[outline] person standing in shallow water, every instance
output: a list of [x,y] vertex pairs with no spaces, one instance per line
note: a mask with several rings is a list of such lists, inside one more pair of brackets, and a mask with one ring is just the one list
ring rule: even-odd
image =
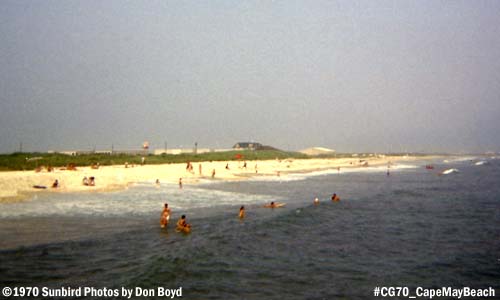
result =
[[166,202],[164,205],[164,208],[162,212],[160,222],[161,228],[165,228],[168,224],[170,217],[171,210],[168,208],[168,204]]
[[241,219],[245,218],[245,210],[244,206],[241,206],[239,212],[239,218]]

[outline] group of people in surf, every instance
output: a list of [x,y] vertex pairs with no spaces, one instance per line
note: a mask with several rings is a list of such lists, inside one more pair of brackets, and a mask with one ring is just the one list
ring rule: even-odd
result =
[[[171,211],[169,207],[168,208],[168,203],[164,203],[164,208],[161,215],[160,224],[161,228],[166,228],[168,224],[170,219]],[[180,219],[177,222],[176,227],[176,231],[179,232],[189,233],[191,229],[191,225],[186,221],[186,216],[182,215]]]
[[[176,232],[191,233],[191,224],[187,223],[186,216],[183,214],[176,224]],[[166,228],[168,224],[170,219],[171,211],[169,207],[168,208],[168,203],[164,203],[164,208],[161,214],[160,223],[160,228]],[[273,201],[263,206],[265,208],[277,208],[284,207],[287,203],[278,203]],[[245,207],[241,206],[239,210],[238,216],[240,220],[245,218]],[[330,199],[334,202],[340,201],[340,198],[335,192]],[[314,204],[315,205],[319,204],[319,199],[315,197]]]

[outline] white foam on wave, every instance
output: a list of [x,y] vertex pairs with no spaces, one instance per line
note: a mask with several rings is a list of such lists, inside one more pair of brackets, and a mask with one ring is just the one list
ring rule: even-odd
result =
[[477,162],[473,165],[479,166],[487,164],[487,162],[485,161],[479,161]]
[[463,157],[460,157],[452,158],[444,160],[443,159],[443,163],[450,163],[461,162],[472,161],[477,159],[477,157],[471,156],[467,156]]
[[459,171],[458,169],[452,168],[453,169],[448,169],[440,173],[443,175],[453,174],[454,173],[458,173]]
[[[279,176],[274,175],[255,177],[249,179],[250,181],[269,182],[281,182],[296,181],[305,180],[312,177],[339,174],[339,175],[349,173],[368,173],[387,172],[388,167],[385,165],[380,166],[368,167],[352,167],[336,169],[336,168],[306,173],[298,173],[286,174]],[[415,169],[419,167],[417,165],[397,164],[392,164],[389,169],[391,172],[400,170],[411,169]]]
[[186,211],[191,209],[229,205],[235,205],[261,203],[279,200],[274,197],[262,195],[254,195],[205,189],[193,187],[186,187],[181,190],[175,185],[162,186],[158,188],[140,184],[137,186],[120,192],[102,193],[56,194],[48,194],[41,196],[36,196],[30,201],[0,204],[0,218],[21,217],[35,217],[58,216],[70,217],[77,216],[128,216],[161,213],[164,203],[168,203],[173,211]]

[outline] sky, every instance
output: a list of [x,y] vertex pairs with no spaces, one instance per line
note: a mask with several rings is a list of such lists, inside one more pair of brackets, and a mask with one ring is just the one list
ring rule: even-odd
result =
[[314,146],[322,146],[342,152],[473,152],[500,151],[500,1],[217,1],[48,1],[2,0],[0,4],[0,153],[23,151],[114,149],[136,149],[148,140],[152,148],[190,148],[197,142],[199,148],[230,148],[237,142],[254,141],[286,150],[298,150]]

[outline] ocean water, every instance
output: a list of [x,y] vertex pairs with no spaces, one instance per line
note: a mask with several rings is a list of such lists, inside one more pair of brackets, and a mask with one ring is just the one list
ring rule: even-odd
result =
[[[123,191],[109,193],[41,194],[26,202],[0,205],[0,286],[76,287],[83,286],[115,288],[175,288],[182,287],[183,299],[372,299],[375,286],[407,286],[411,291],[418,287],[435,288],[444,286],[482,288],[493,287],[500,295],[500,160],[469,157],[464,159],[435,160],[435,170],[426,170],[423,166],[429,162],[393,166],[388,177],[385,167],[357,170],[325,171],[316,173],[253,179],[249,181],[218,183],[209,182],[196,186],[185,185],[182,191],[175,185],[153,186],[145,182]],[[173,213],[171,223],[185,213],[194,231],[187,236],[173,231],[159,229],[159,218],[164,201],[169,203]],[[278,209],[266,209],[261,206],[271,201],[286,202],[286,207]],[[246,218],[241,222],[237,217],[240,205],[246,206]],[[341,196],[341,202],[333,203],[329,199],[334,192]],[[438,172],[448,169],[459,170],[439,177]],[[316,196],[322,201],[317,207],[311,203]]]

